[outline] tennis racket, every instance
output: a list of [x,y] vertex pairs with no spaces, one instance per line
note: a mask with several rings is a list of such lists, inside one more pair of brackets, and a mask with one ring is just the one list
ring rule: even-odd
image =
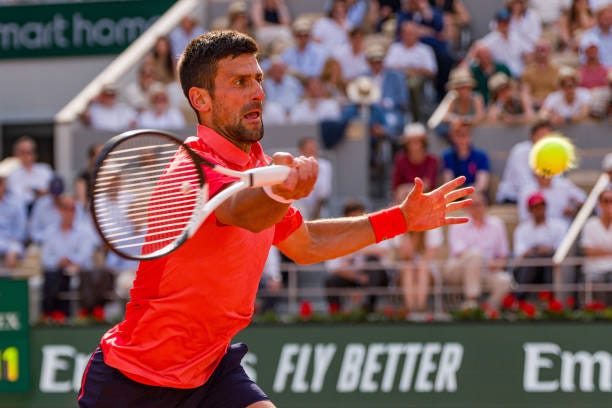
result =
[[450,108],[452,103],[458,96],[456,91],[450,89],[446,94],[434,111],[430,117],[427,122],[427,127],[430,129],[434,129],[441,123],[448,112]]
[[[248,188],[283,183],[290,171],[290,167],[278,165],[255,168],[242,172],[222,167],[203,158],[172,134],[157,130],[144,129],[125,132],[110,139],[103,147],[94,168],[91,196],[91,206],[94,224],[102,239],[108,247],[122,257],[135,260],[149,260],[164,256],[175,250],[192,236],[207,217],[225,200],[240,191]],[[209,199],[209,192],[203,165],[223,175],[235,177],[236,181]]]

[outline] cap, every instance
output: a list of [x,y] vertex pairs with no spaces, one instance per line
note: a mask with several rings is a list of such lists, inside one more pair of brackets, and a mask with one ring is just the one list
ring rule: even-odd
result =
[[382,61],[385,57],[386,54],[385,49],[381,44],[371,44],[371,45],[367,47],[365,51],[365,55],[367,60],[376,61]]
[[447,84],[447,89],[453,89],[458,88],[464,86],[475,87],[476,83],[469,70],[460,68],[452,71],[450,75],[449,80]]
[[528,201],[527,203],[529,208],[531,208],[537,205],[546,203],[546,199],[545,198],[541,192],[537,192],[529,196]]
[[489,90],[494,93],[504,86],[508,85],[510,83],[510,79],[505,73],[501,72],[496,73],[490,77],[487,83]]
[[608,171],[612,171],[612,153],[608,153],[604,158],[602,162],[602,170],[608,172]]
[[403,134],[401,140],[404,143],[411,140],[418,138],[427,138],[427,133],[426,128],[421,123],[415,122],[414,123],[410,123],[405,126],[403,130]]
[[498,21],[508,21],[511,19],[511,15],[508,9],[506,8],[502,8],[504,9],[500,9],[495,15],[495,20]]
[[61,195],[64,191],[64,183],[62,178],[58,175],[54,175],[50,181],[49,186],[49,193],[53,195],[57,196]]
[[308,18],[299,18],[294,21],[294,22],[292,26],[292,29],[294,33],[299,34],[309,34],[311,30],[312,25]]

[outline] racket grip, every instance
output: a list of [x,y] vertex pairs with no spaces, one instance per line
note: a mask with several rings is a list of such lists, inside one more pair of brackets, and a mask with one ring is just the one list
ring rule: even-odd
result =
[[282,183],[289,175],[291,168],[283,165],[271,165],[269,166],[256,168],[247,172],[250,176],[250,187],[260,187],[268,185],[273,185]]

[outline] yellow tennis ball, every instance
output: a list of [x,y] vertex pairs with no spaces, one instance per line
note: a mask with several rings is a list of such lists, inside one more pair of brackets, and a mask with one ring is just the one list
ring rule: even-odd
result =
[[576,166],[576,159],[575,148],[572,142],[567,138],[557,133],[553,133],[537,141],[531,149],[529,159],[529,165],[536,174],[547,177],[551,177],[572,168]]

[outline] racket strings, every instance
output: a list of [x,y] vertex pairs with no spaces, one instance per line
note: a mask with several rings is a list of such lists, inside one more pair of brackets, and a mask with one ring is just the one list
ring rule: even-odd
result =
[[160,250],[178,240],[185,230],[199,201],[208,197],[201,198],[202,175],[193,159],[176,143],[158,135],[150,134],[126,139],[115,146],[105,157],[97,172],[93,195],[94,212],[98,226],[107,243],[120,252],[135,256],[146,255]]

